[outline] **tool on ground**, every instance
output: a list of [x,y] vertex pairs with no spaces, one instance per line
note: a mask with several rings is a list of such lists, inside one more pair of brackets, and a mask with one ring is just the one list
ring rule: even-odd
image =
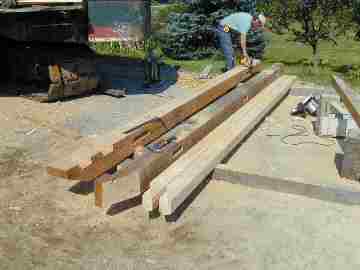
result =
[[[90,45],[94,42],[108,40],[111,44],[111,48],[115,44],[125,48],[128,53],[132,47],[142,46],[150,31],[150,1],[116,1],[110,5],[103,1],[75,0],[1,0],[0,5],[0,53],[1,65],[0,83],[5,83],[0,92],[13,95],[21,95],[42,102],[55,101],[77,96],[92,94],[112,87],[102,88],[103,80],[107,77],[102,70],[102,65],[110,69],[116,62],[127,73],[132,70],[137,74],[136,67],[127,64],[130,60],[123,57],[110,57],[97,54]],[[146,64],[146,75],[152,80],[158,80],[160,70],[152,57]],[[121,11],[128,8],[142,11],[129,15],[125,21],[117,22],[123,17]],[[102,16],[115,10],[118,15],[108,16]],[[142,61],[141,71],[145,70]],[[7,87],[8,83],[12,87]]]
[[158,153],[162,152],[165,146],[166,146],[175,141],[176,141],[177,137],[175,136],[171,136],[171,137],[163,139],[158,142],[147,146],[148,149],[153,152]]
[[103,92],[105,95],[109,95],[110,96],[119,98],[127,96],[126,95],[126,90],[124,89],[106,89],[108,90],[104,90]]
[[206,66],[200,74],[199,77],[199,79],[208,79],[210,78],[210,74],[213,67],[213,66],[214,65],[210,64]]
[[309,95],[311,96],[306,97],[303,101],[297,104],[297,105],[291,112],[292,115],[301,115],[302,117],[306,117],[306,113],[308,113],[313,116],[317,116],[316,115],[319,105],[316,99],[313,95]]

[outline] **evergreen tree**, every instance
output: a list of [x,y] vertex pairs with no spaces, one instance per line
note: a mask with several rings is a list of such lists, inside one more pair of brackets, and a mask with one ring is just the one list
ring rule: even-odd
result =
[[[176,59],[197,59],[211,55],[217,47],[216,37],[214,32],[214,28],[219,21],[226,16],[238,11],[247,12],[255,16],[257,15],[256,4],[256,0],[193,0],[189,5],[189,12],[185,13],[171,13],[169,16],[167,30],[160,38],[160,44],[165,54]],[[264,32],[260,29],[253,31],[252,29],[248,35],[248,52],[250,56],[257,58],[262,58],[265,47]],[[238,35],[233,37],[235,45],[239,44],[237,39]]]
[[353,9],[354,20],[357,24],[359,27],[356,31],[356,36],[355,36],[357,40],[360,40],[360,0],[354,0],[354,4]]

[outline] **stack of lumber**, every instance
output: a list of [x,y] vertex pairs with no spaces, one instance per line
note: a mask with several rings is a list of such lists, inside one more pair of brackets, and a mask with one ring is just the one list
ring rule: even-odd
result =
[[288,93],[292,85],[295,81],[295,77],[289,76],[283,76],[265,89],[255,98],[245,105],[217,128],[191,149],[176,162],[156,178],[152,182],[148,191],[143,194],[143,205],[146,211],[152,211],[158,208],[163,215],[171,215],[186,199],[192,192],[212,171],[218,164],[228,156],[231,152],[259,123]]
[[[142,155],[137,157],[135,160],[122,163],[118,172],[113,175],[105,175],[96,180],[95,191],[95,201],[97,206],[104,207],[109,203],[109,199],[105,198],[106,189],[113,189],[114,185],[106,185],[106,183],[118,178],[132,175],[132,179],[137,179],[140,183],[140,192],[146,191],[149,187],[150,182],[158,175],[203,138],[252,98],[281,75],[283,66],[277,63],[270,69],[262,72],[218,99],[165,134],[153,143],[143,150]],[[175,136],[176,140],[171,142],[161,149],[161,152],[154,152],[149,149],[154,149],[159,142],[165,141],[169,141]]]
[[241,82],[260,70],[259,64],[251,69],[240,66],[210,81],[199,89],[195,95],[181,100],[175,100],[129,123],[124,127],[116,129],[98,138],[94,139],[91,143],[94,147],[81,147],[69,156],[56,161],[48,166],[47,170],[50,175],[65,178],[71,180],[90,181],[102,175],[133,154],[136,148],[147,144],[153,141],[195,113],[199,111],[221,96],[225,94]]
[[[125,127],[117,129],[96,139],[91,142],[92,147],[86,146],[82,147],[64,159],[59,160],[48,166],[47,170],[49,174],[71,180],[87,181],[94,181],[95,193],[95,205],[99,207],[107,207],[119,201],[113,201],[106,199],[107,190],[114,188],[114,184],[121,187],[123,179],[138,180],[143,205],[146,211],[152,211],[158,209],[165,215],[170,215],[180,206],[200,183],[212,172],[214,168],[236,148],[277,104],[287,95],[295,80],[294,76],[282,76],[282,65],[276,64],[269,69],[263,71],[256,75],[261,69],[259,65],[249,68],[240,66],[211,80],[200,88],[193,96],[180,100],[176,100],[129,123]],[[118,171],[110,175],[108,171],[118,166]]]

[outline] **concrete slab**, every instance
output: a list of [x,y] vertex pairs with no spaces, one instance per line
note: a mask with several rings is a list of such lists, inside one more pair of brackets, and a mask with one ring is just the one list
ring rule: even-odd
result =
[[295,83],[296,84],[292,88],[289,94],[290,96],[294,96],[305,97],[310,95],[314,95],[316,96],[324,93],[328,94],[332,94],[336,95],[336,90],[329,86],[325,86],[312,83],[303,81],[299,81]]
[[[334,139],[320,138],[315,135],[313,127],[313,119],[305,119],[289,116],[289,111],[303,98],[288,96],[280,105],[241,146],[225,165],[219,165],[213,177],[220,179],[260,188],[302,195],[323,200],[349,204],[360,204],[360,183],[344,180],[339,176],[338,161],[341,154],[341,144]],[[307,134],[300,134],[299,130],[304,130]]]

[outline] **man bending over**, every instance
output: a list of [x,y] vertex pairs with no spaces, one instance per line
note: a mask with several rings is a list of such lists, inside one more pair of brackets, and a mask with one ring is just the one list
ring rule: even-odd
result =
[[248,54],[246,45],[247,43],[247,39],[246,37],[251,28],[257,29],[258,28],[265,28],[266,18],[263,14],[258,15],[260,16],[254,17],[248,13],[243,12],[239,12],[230,15],[222,19],[219,23],[216,28],[216,33],[220,43],[220,46],[225,56],[226,60],[226,69],[229,70],[235,67],[236,59],[231,37],[231,33],[240,34],[240,46],[242,50],[242,54],[246,61],[246,64],[251,65],[251,59]]

